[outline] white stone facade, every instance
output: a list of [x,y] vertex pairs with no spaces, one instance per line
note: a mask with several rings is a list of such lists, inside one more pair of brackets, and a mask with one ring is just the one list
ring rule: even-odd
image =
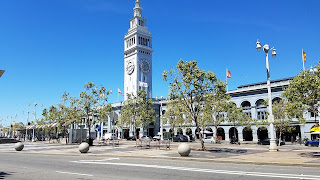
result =
[[136,95],[136,92],[142,89],[146,90],[148,98],[152,98],[152,52],[153,54],[152,45],[152,36],[147,27],[146,26],[146,19],[142,15],[142,9],[140,6],[140,1],[138,0],[135,2],[134,13],[134,17],[130,21],[130,27],[124,39],[124,91],[125,95],[124,100],[128,99],[127,98],[127,93]]

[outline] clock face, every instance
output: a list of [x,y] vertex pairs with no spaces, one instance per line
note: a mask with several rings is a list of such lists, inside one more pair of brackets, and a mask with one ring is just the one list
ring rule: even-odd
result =
[[140,63],[140,70],[145,73],[148,73],[150,70],[150,65],[148,61],[146,60],[141,60]]
[[134,64],[132,61],[133,60],[129,60],[127,63],[126,70],[127,74],[130,75],[134,72],[135,65]]

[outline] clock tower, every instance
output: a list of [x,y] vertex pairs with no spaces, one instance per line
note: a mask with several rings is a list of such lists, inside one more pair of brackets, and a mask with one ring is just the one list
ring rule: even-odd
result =
[[147,98],[152,98],[152,52],[153,54],[152,45],[152,36],[147,27],[146,26],[146,19],[142,15],[142,9],[140,5],[141,4],[140,0],[135,0],[135,6],[133,9],[134,13],[134,17],[130,19],[130,27],[127,33],[124,38],[124,94],[124,100],[127,100],[127,93],[130,94],[136,95],[138,90],[144,89],[147,93]]

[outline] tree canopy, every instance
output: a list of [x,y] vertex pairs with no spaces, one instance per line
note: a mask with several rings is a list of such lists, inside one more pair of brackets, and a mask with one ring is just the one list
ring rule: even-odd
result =
[[205,149],[200,130],[200,124],[199,117],[203,111],[204,105],[205,96],[213,92],[215,88],[218,83],[216,76],[213,72],[209,71],[207,72],[199,67],[198,66],[196,61],[185,61],[181,60],[176,64],[176,68],[168,71],[166,69],[163,73],[163,80],[169,83],[169,92],[170,100],[180,103],[183,109],[183,113],[195,123],[198,131],[202,149],[203,150]]
[[291,80],[289,85],[284,91],[283,96],[288,99],[288,100],[293,108],[298,109],[299,109],[299,112],[307,111],[315,114],[315,122],[316,120],[316,115],[319,115],[320,97],[320,62],[318,62],[318,63],[315,67],[316,71],[305,70],[300,72],[298,75]]
[[[148,100],[146,92],[145,90],[141,90],[137,92],[137,95],[129,94],[127,94],[127,101],[125,101],[121,111],[120,121],[117,122],[117,126],[123,127],[121,126],[125,125],[128,127],[133,126],[136,132],[137,127],[141,127],[144,129],[148,127],[150,123],[154,123],[156,117],[154,109],[152,107],[153,102],[151,98],[149,99]],[[137,138],[137,134],[135,132],[135,137]]]

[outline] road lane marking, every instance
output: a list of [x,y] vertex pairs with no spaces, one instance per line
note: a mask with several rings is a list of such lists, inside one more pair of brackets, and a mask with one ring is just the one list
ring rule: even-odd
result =
[[269,173],[256,172],[236,171],[219,170],[209,169],[191,168],[185,167],[165,166],[156,165],[140,164],[120,163],[105,162],[79,161],[70,161],[74,163],[87,164],[98,164],[103,165],[124,166],[139,167],[154,168],[159,169],[178,170],[182,171],[201,172],[219,174],[223,174],[240,175],[247,176],[268,177],[282,178],[289,179],[301,179],[316,180],[320,180],[320,178],[319,177],[315,177],[315,175],[292,174],[290,174]]
[[56,173],[66,174],[75,175],[84,176],[88,176],[92,177],[94,175],[88,174],[84,174],[76,173],[68,172],[56,171]]
[[78,160],[81,162],[102,162],[114,160],[120,160],[120,158],[104,158],[106,159],[96,160]]

